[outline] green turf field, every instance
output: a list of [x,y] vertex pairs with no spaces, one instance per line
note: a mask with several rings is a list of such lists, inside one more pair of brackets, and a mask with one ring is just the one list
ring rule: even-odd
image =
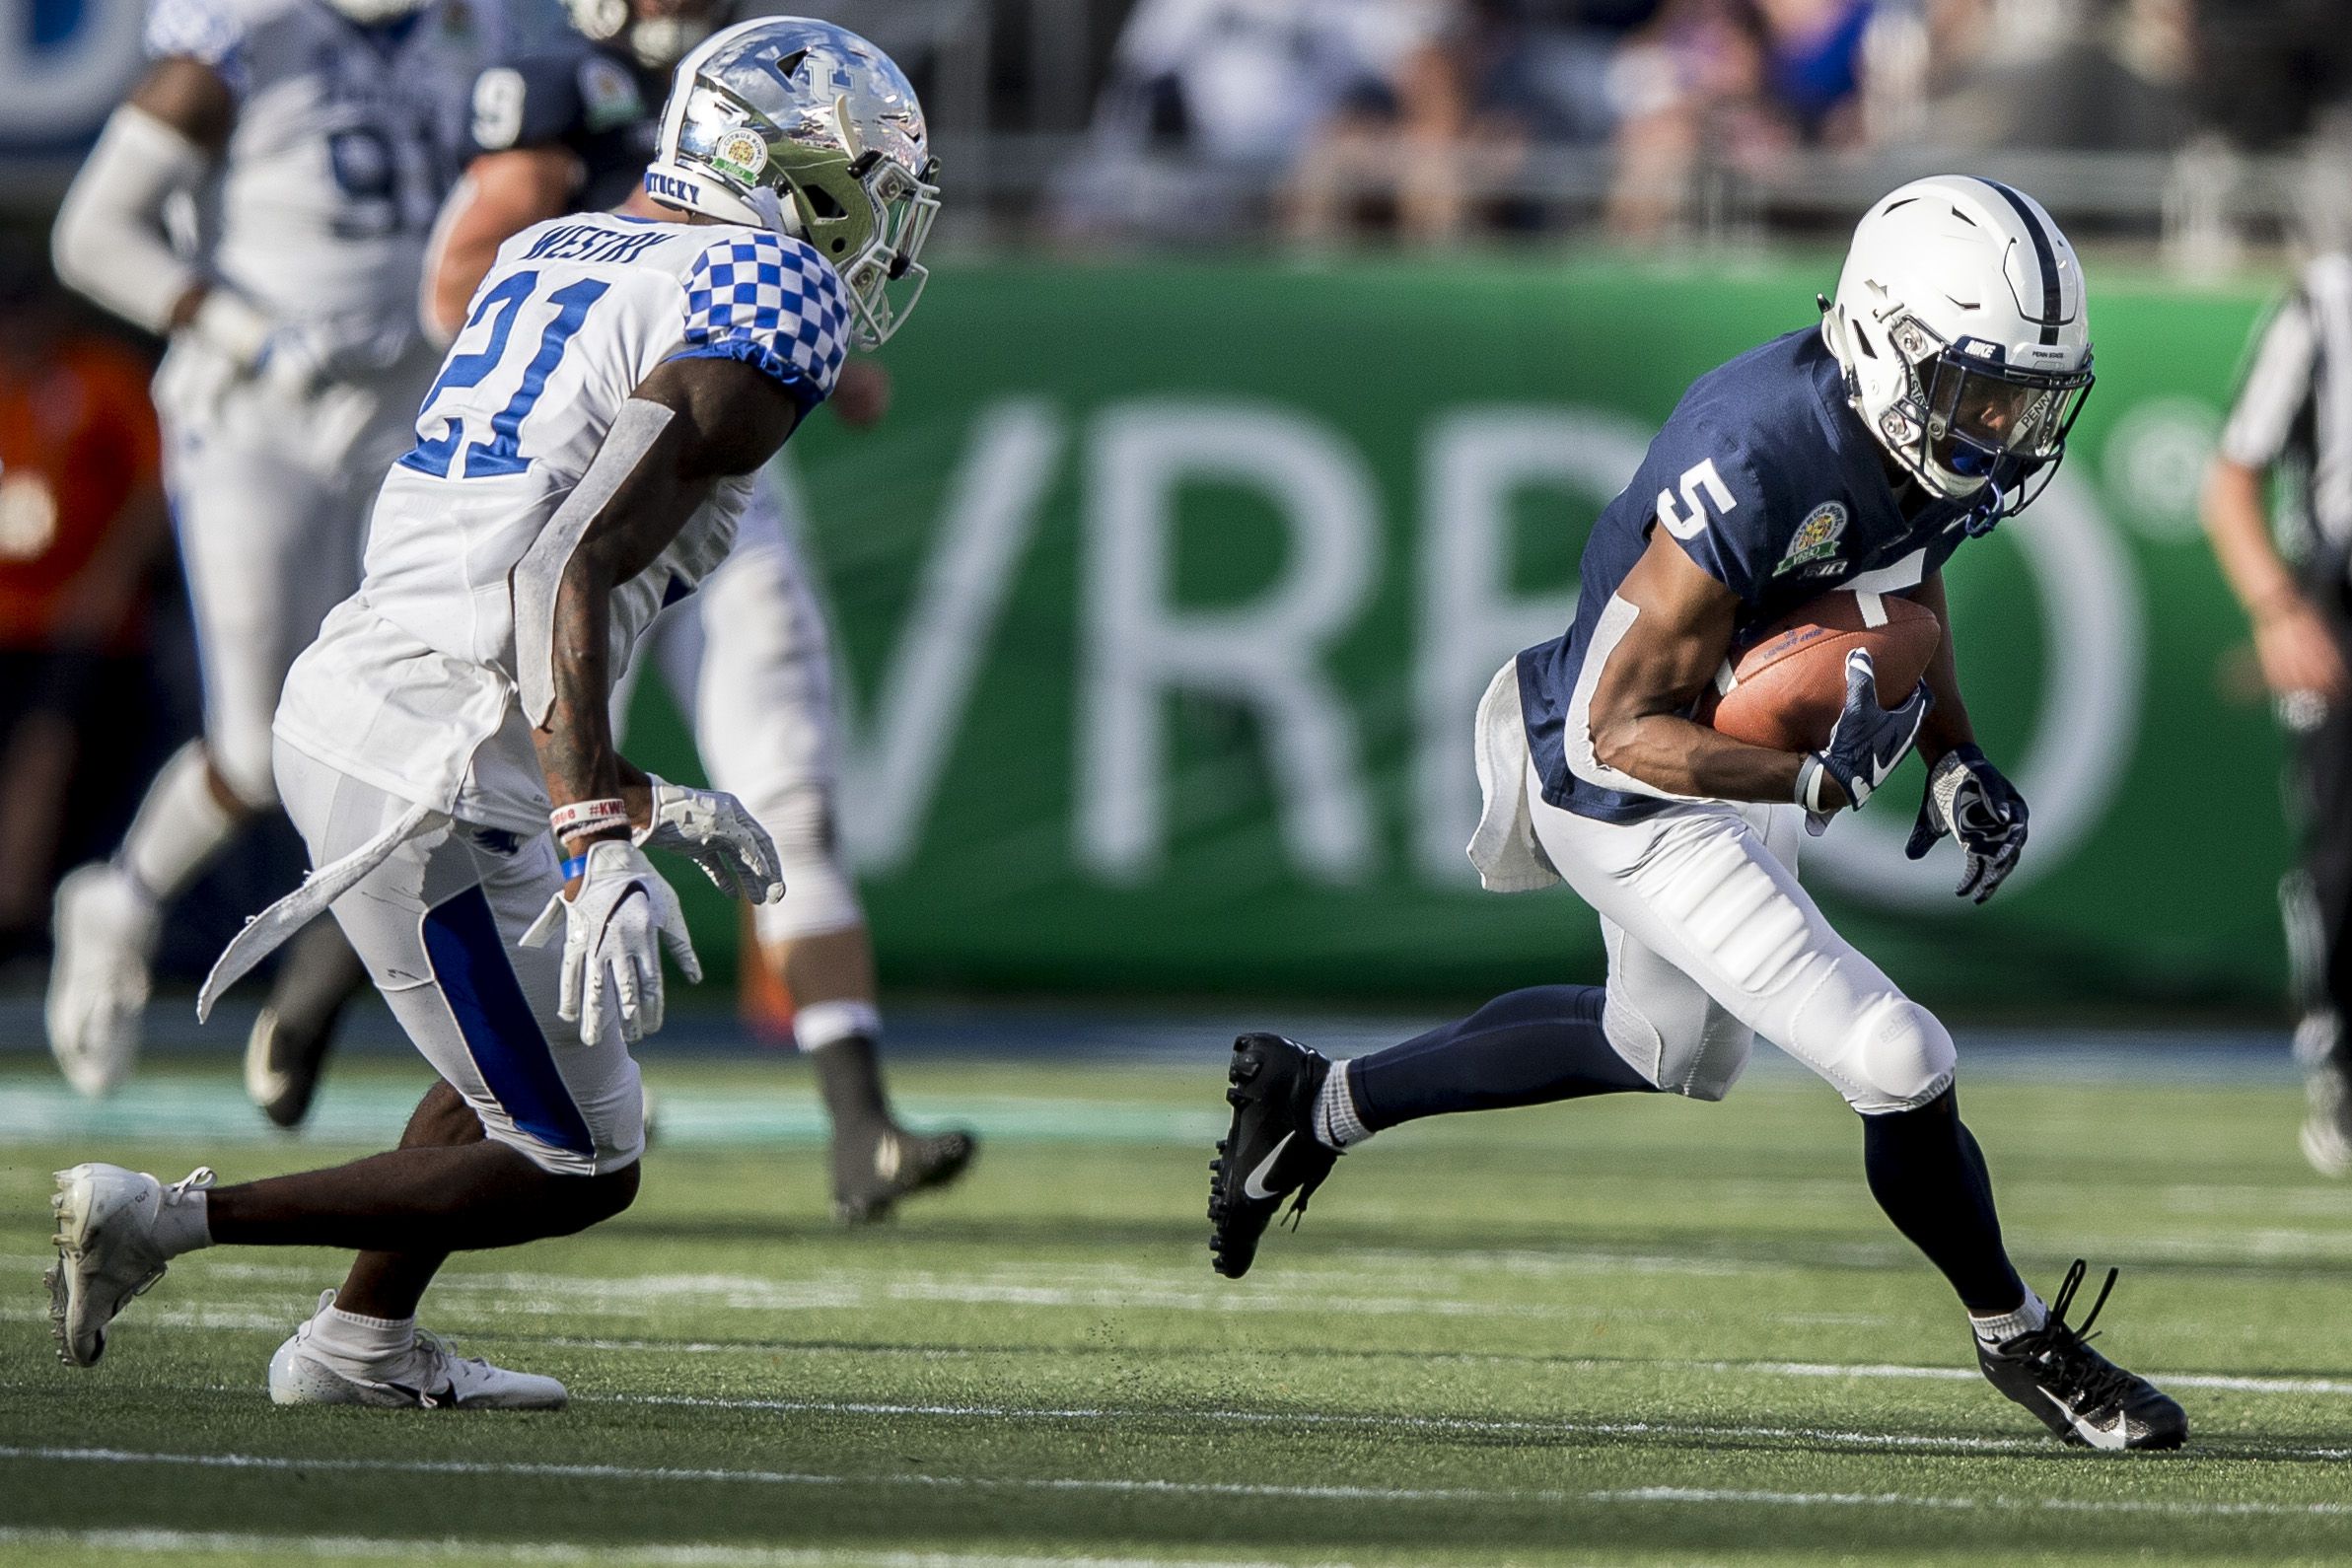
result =
[[[32,1059],[0,1060],[0,1563],[266,1563],[404,1557],[507,1563],[880,1564],[981,1563],[2320,1562],[2352,1560],[2352,1190],[2312,1178],[2292,1149],[2295,1092],[2281,1083],[1974,1083],[1965,1105],[1992,1160],[2015,1248],[2045,1295],[2076,1252],[2125,1267],[2101,1344],[2171,1385],[2194,1423],[2186,1455],[2116,1458],[2063,1450],[1974,1377],[1955,1306],[1868,1201],[1851,1115],[1808,1080],[1767,1076],[1720,1106],[1625,1099],[1403,1128],[1343,1163],[1296,1235],[1273,1236],[1246,1283],[1209,1273],[1202,1211],[1223,1062],[1212,1041],[1201,1069],[905,1066],[897,1081],[922,1112],[967,1103],[992,1139],[967,1186],[875,1233],[841,1235],[825,1221],[805,1079],[787,1062],[657,1064],[669,1135],[634,1211],[591,1236],[454,1264],[426,1319],[471,1350],[567,1380],[576,1402],[562,1415],[276,1410],[261,1388],[269,1353],[338,1270],[328,1253],[211,1252],[185,1259],[119,1322],[105,1366],[74,1373],[52,1359],[40,1287],[50,1168],[97,1156],[178,1175],[206,1159],[229,1180],[360,1151],[353,1143],[283,1145],[247,1135],[227,1073],[157,1075],[82,1134]],[[331,1088],[341,1137],[395,1119],[415,1073],[354,1065]]]

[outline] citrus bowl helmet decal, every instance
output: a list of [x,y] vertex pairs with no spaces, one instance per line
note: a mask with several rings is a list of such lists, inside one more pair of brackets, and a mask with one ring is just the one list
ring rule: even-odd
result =
[[1886,452],[1932,493],[1956,500],[1976,499],[1966,521],[1978,533],[2024,507],[2053,473],[2094,378],[2085,282],[2075,250],[2039,204],[2012,187],[1978,177],[1935,176],[1903,185],[1874,204],[1857,227],[1833,299],[1824,304],[1822,336],[1843,370],[1849,400]]
[[923,113],[910,83],[889,57],[866,39],[828,23],[796,18],[763,18],[727,29],[706,39],[679,63],[662,122],[656,160],[647,170],[646,190],[658,202],[733,222],[765,227],[805,240],[832,265],[845,284],[859,347],[879,347],[910,314],[928,277],[918,258],[938,210],[937,160],[931,156]]

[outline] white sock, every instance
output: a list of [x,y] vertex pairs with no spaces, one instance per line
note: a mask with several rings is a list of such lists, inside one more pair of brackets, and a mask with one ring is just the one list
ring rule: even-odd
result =
[[151,899],[160,903],[175,897],[190,885],[228,841],[240,820],[222,806],[212,793],[203,744],[192,741],[171,756],[150,786],[114,859]]
[[812,1004],[796,1009],[794,1016],[795,1038],[799,1048],[806,1052],[814,1052],[852,1036],[862,1035],[870,1040],[878,1040],[881,1033],[879,1008],[871,1001],[844,999]]
[[1349,1062],[1343,1061],[1334,1064],[1319,1094],[1313,1119],[1317,1139],[1330,1149],[1341,1150],[1370,1139],[1374,1132],[1364,1124],[1356,1107],[1349,1081]]
[[165,1200],[157,1213],[152,1232],[153,1238],[169,1257],[213,1246],[208,1217],[208,1194],[203,1188],[190,1186],[174,1199],[168,1186]]
[[313,1319],[309,1342],[331,1359],[355,1368],[373,1367],[401,1355],[414,1346],[416,1334],[415,1319],[386,1319],[347,1313],[330,1304],[321,1308]]
[[1979,1343],[1995,1348],[2022,1334],[2034,1331],[2044,1326],[2048,1319],[2047,1307],[2029,1286],[2025,1301],[2011,1313],[1989,1316],[1970,1315],[1971,1329]]

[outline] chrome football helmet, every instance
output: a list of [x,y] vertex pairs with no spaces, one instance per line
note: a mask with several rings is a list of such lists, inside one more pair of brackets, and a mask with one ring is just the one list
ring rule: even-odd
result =
[[646,190],[658,202],[733,222],[765,227],[805,240],[836,269],[848,293],[858,346],[872,349],[888,339],[912,311],[928,278],[918,259],[940,204],[922,107],[904,74],[873,43],[832,24],[798,18],[763,18],[729,28],[706,40],[680,62],[664,111],[656,158],[646,174]]
[[2085,281],[2075,250],[2038,202],[2009,186],[1977,177],[1936,176],[1904,184],[1873,205],[1856,230],[1833,300],[1824,302],[1823,337],[1843,370],[1848,398],[1881,445],[1932,494],[1974,502],[1968,521],[1978,531],[2021,509],[2054,472],[2073,423],[2094,381]]

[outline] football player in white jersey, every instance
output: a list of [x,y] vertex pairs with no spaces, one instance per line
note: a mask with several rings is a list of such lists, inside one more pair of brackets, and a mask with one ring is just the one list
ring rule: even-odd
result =
[[[697,748],[714,784],[740,798],[775,842],[792,898],[754,910],[757,942],[793,1000],[796,1042],[810,1057],[832,1124],[831,1184],[835,1215],[852,1224],[885,1218],[899,1198],[952,1181],[971,1160],[976,1140],[962,1129],[919,1135],[897,1124],[883,1084],[872,943],[836,827],[838,756],[829,633],[800,559],[794,489],[782,473],[767,472],[745,510],[733,552],[695,599],[666,611],[616,687],[615,734],[619,736],[633,679],[652,664],[693,725]],[[473,90],[472,159],[438,220],[423,288],[424,326],[443,341],[462,326],[470,299],[503,242],[527,226],[585,206],[657,216],[641,182],[658,134],[663,80],[722,8],[699,0],[640,0],[617,30],[576,6],[583,28],[611,35],[607,41],[579,36],[494,63]],[[295,949],[307,961],[286,965],[249,1042],[247,1082],[254,1101],[280,1125],[299,1124],[310,1103],[346,994],[366,981],[353,964],[321,951],[339,938],[324,921]],[[864,423],[879,415],[890,383],[876,360],[851,359],[832,404],[836,416]],[[349,965],[350,982],[328,983]]]
[[45,1015],[52,1049],[67,1077],[86,1094],[103,1094],[125,1078],[135,1058],[160,907],[192,883],[249,819],[277,805],[268,730],[286,671],[330,607],[355,587],[367,506],[439,358],[416,327],[412,308],[432,218],[452,178],[464,125],[464,85],[497,39],[498,7],[483,0],[153,0],[145,36],[155,63],[108,123],[65,198],[52,238],[58,275],[126,321],[172,339],[155,391],[166,441],[166,471],[202,655],[204,734],[165,764],[114,858],[71,872],[56,896],[56,954]]
[[773,844],[734,797],[673,786],[625,764],[609,738],[609,684],[663,607],[694,593],[728,552],[754,474],[833,387],[851,342],[879,346],[910,310],[926,276],[917,259],[938,202],[920,108],[902,74],[872,44],[827,24],[772,18],[717,34],[681,62],[648,183],[672,218],[580,215],[532,226],[502,247],[378,497],[361,591],[336,607],[291,672],[274,723],[276,781],[317,867],[303,888],[249,924],[216,967],[198,1009],[285,936],[329,906],[404,1029],[440,1074],[396,1150],[335,1169],[219,1187],[205,1169],[177,1183],[96,1163],[59,1174],[51,1308],[63,1359],[87,1367],[103,1354],[108,1321],[179,1252],[209,1245],[332,1245],[360,1252],[346,1279],[272,1358],[269,1388],[279,1402],[546,1407],[565,1401],[559,1383],[462,1359],[414,1327],[417,1303],[447,1253],[569,1234],[620,1212],[634,1197],[643,1143],[642,1095],[628,1043],[661,1027],[665,949],[690,980],[698,974],[674,892],[644,856],[646,846],[687,854],[724,890],[760,901],[783,896]]

